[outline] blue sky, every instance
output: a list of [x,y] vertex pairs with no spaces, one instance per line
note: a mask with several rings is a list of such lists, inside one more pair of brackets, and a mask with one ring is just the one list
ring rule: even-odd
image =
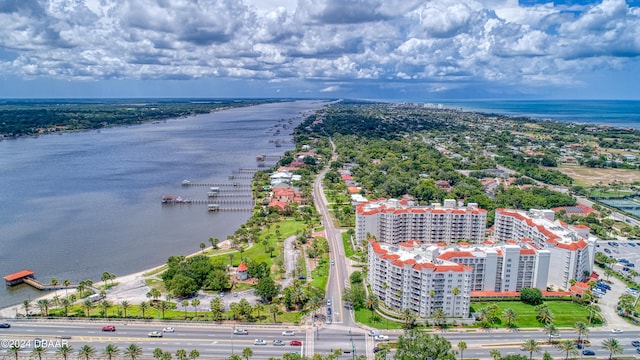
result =
[[155,97],[290,97],[356,98],[406,100],[468,99],[640,99],[640,0],[574,0],[546,2],[539,0],[429,0],[0,0],[0,98]]

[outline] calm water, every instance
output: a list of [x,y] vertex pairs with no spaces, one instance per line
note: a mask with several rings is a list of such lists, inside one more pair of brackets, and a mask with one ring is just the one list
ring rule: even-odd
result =
[[597,125],[607,125],[624,128],[629,127],[640,129],[640,101],[588,100],[564,100],[550,101],[464,101],[441,102],[448,107],[458,107],[465,110],[487,112],[515,116],[527,116],[539,119],[551,119],[566,122],[587,123]]
[[[243,108],[158,123],[88,132],[53,135],[0,142],[0,245],[0,277],[26,268],[33,270],[40,281],[47,284],[54,276],[61,282],[65,279],[75,282],[85,279],[99,280],[104,271],[124,275],[163,264],[168,256],[198,251],[200,243],[213,236],[223,240],[249,218],[250,212],[224,211],[209,214],[205,205],[161,206],[161,195],[178,195],[184,198],[206,199],[207,187],[181,187],[182,180],[188,179],[193,182],[228,183],[233,170],[243,167],[256,168],[256,154],[280,155],[294,146],[290,141],[277,148],[270,140],[291,139],[290,132],[301,120],[301,113],[320,108],[322,102],[300,101]],[[24,285],[11,288],[0,285],[0,306],[14,305],[40,293]],[[287,131],[280,128],[292,118],[296,118]],[[276,125],[282,132],[274,137]]]

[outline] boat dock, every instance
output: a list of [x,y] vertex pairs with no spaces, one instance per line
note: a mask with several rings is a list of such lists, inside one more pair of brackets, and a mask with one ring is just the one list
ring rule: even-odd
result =
[[224,189],[229,187],[236,188],[251,188],[251,183],[193,183],[187,180],[182,181],[182,186],[186,186],[207,187],[216,187],[220,188],[219,191],[234,191],[231,189]]
[[39,290],[48,291],[53,290],[68,289],[72,289],[76,287],[76,284],[67,286],[61,285],[55,285],[50,284],[46,285],[37,280],[36,280],[34,272],[25,268],[24,270],[8,275],[4,277],[7,286],[13,286],[21,284],[26,284],[31,286]]

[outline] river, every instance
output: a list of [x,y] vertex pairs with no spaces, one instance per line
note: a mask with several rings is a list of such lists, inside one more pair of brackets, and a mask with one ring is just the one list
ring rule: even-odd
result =
[[[4,276],[23,269],[33,270],[40,281],[47,284],[55,277],[61,284],[66,278],[73,283],[86,279],[99,280],[103,272],[125,275],[163,264],[169,256],[197,252],[200,244],[213,237],[223,240],[249,218],[251,212],[241,211],[208,212],[205,205],[161,205],[162,195],[174,195],[194,199],[206,199],[207,187],[180,186],[185,178],[195,183],[232,183],[229,177],[238,168],[255,168],[257,154],[280,155],[293,147],[290,132],[302,121],[302,114],[320,108],[327,103],[316,101],[297,101],[260,105],[141,125],[4,141],[0,141],[0,245],[0,275]],[[0,307],[10,306],[42,294],[26,285],[12,287],[0,286]],[[280,148],[275,146],[274,140],[285,140]]]

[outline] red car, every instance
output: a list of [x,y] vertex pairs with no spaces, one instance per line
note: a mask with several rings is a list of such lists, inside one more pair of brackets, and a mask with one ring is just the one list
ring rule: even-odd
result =
[[290,346],[302,346],[302,342],[298,340],[294,340],[290,341]]
[[107,326],[102,327],[102,331],[107,331],[112,332],[116,331],[116,327],[111,325]]

